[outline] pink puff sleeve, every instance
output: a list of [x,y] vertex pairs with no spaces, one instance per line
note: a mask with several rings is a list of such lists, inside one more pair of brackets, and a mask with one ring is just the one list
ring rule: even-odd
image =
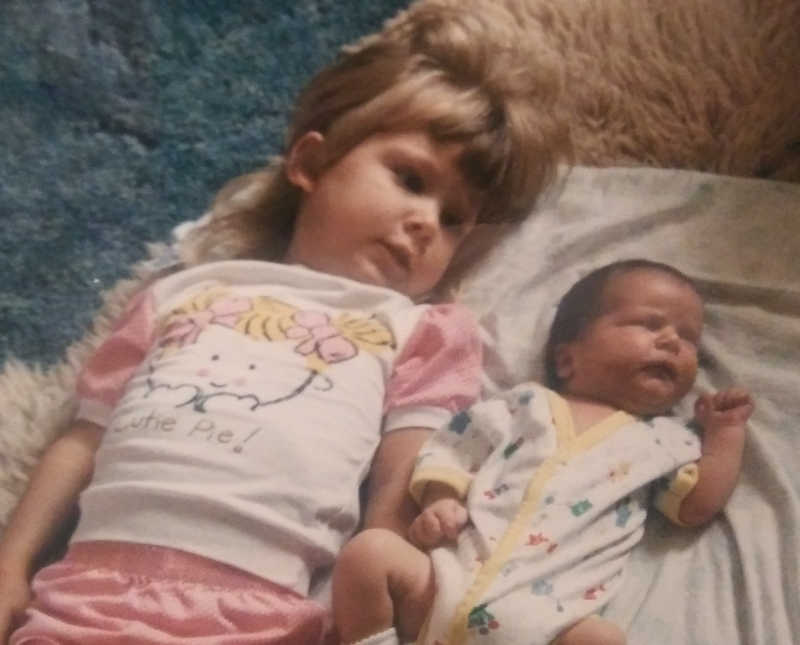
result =
[[426,310],[397,358],[388,384],[384,410],[384,431],[408,427],[425,427],[435,429],[449,422],[453,415],[468,407],[478,399],[481,386],[482,347],[477,324],[471,312],[461,304],[433,305]]
[[145,290],[137,294],[132,300],[123,316],[117,321],[111,333],[85,365],[79,375],[77,383],[78,406],[77,419],[89,421],[105,426],[112,410],[119,400],[128,381],[144,358],[154,337],[155,321],[154,297],[151,290]]

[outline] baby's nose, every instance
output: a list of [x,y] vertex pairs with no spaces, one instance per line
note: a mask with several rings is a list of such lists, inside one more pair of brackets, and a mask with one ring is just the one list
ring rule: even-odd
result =
[[658,346],[674,351],[679,347],[679,336],[674,328],[667,326],[660,331],[657,341]]

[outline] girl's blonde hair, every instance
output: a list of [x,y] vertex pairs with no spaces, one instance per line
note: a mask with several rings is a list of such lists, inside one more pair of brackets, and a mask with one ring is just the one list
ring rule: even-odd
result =
[[[527,214],[546,185],[554,178],[559,162],[567,160],[570,148],[566,122],[553,111],[561,81],[556,67],[539,58],[510,15],[492,1],[477,11],[464,11],[447,2],[416,5],[386,25],[383,31],[342,52],[337,60],[314,77],[300,95],[291,120],[286,145],[287,151],[305,133],[316,130],[325,136],[327,156],[322,169],[335,163],[361,142],[379,132],[425,131],[436,141],[463,145],[460,168],[468,182],[485,195],[479,223],[514,221]],[[287,178],[284,157],[278,157],[266,168],[227,183],[214,200],[209,224],[197,229],[183,249],[188,263],[227,258],[252,258],[281,261],[289,245],[302,194]]]

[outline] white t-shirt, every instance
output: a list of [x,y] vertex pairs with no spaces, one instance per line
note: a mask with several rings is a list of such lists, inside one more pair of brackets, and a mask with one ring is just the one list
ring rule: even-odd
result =
[[79,417],[107,428],[97,455],[94,477],[80,498],[81,519],[72,541],[117,540],[177,548],[238,567],[306,595],[313,572],[330,566],[342,545],[358,525],[360,488],[382,433],[404,427],[438,428],[477,398],[480,388],[480,341],[470,313],[458,305],[417,305],[396,292],[299,267],[258,261],[228,261],[199,266],[162,279],[138,296],[111,336],[89,362],[79,381]]

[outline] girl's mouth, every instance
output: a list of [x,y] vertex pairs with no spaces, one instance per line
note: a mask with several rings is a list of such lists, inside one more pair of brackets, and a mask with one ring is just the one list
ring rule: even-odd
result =
[[393,258],[396,264],[406,272],[409,271],[411,263],[410,253],[406,248],[398,244],[394,244],[389,242],[384,242],[383,246]]

